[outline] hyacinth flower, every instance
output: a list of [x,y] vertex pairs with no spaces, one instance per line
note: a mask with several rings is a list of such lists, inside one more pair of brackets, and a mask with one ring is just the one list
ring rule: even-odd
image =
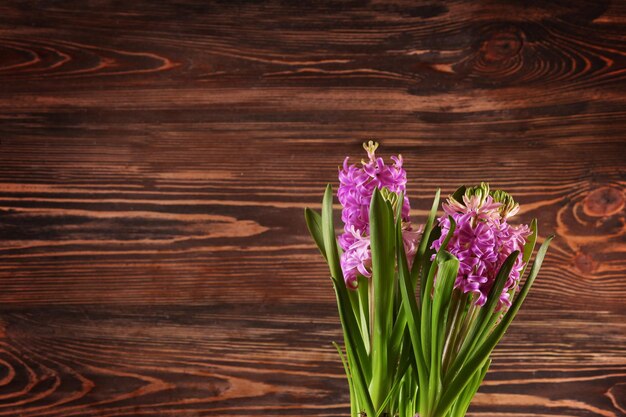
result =
[[[443,205],[444,216],[433,222],[439,202],[437,195],[427,222],[423,239],[429,238],[429,250],[421,261],[419,271],[410,270],[402,252],[398,254],[403,300],[407,309],[407,321],[419,382],[418,400],[415,410],[422,417],[460,417],[464,416],[491,363],[489,356],[508,328],[528,293],[538,273],[553,236],[548,237],[538,250],[529,273],[520,289],[520,282],[526,271],[537,240],[537,223],[534,219],[530,226],[510,224],[510,220],[519,210],[519,206],[509,194],[500,190],[491,191],[487,183],[474,187],[460,187]],[[420,278],[420,299],[415,299],[411,276],[415,272]]]
[[389,165],[375,155],[377,144],[371,142],[364,145],[369,157],[360,164],[349,165],[347,158],[340,169],[338,199],[342,206],[343,233],[336,240],[332,217],[332,186],[328,186],[324,196],[321,214],[309,209],[305,209],[305,217],[310,233],[328,263],[336,294],[346,354],[336,345],[345,368],[350,392],[352,416],[463,417],[490,364],[489,356],[517,313],[538,273],[552,237],[547,238],[538,251],[524,285],[520,286],[534,249],[537,238],[536,219],[528,226],[511,224],[510,220],[520,208],[512,197],[504,191],[493,191],[484,183],[476,187],[460,187],[443,205],[444,216],[435,219],[440,200],[438,190],[423,228],[412,226],[409,217],[409,201],[406,195],[406,176],[400,155]]
[[337,194],[338,199],[342,206],[342,220],[344,224],[344,231],[339,237],[339,245],[344,252],[341,257],[341,265],[346,285],[350,288],[355,289],[359,286],[358,277],[371,278],[371,257],[369,231],[369,213],[371,200],[375,189],[381,190],[385,198],[396,204],[395,200],[400,195],[404,195],[399,214],[402,226],[402,234],[407,257],[413,259],[421,230],[411,225],[409,218],[410,204],[409,199],[405,192],[407,180],[405,171],[402,166],[403,161],[401,155],[391,157],[393,164],[385,164],[383,158],[376,157],[375,152],[378,147],[378,143],[371,141],[363,145],[368,155],[368,161],[362,160],[360,167],[356,164],[349,165],[349,156],[344,159],[343,167],[339,172],[340,185]]
[[339,171],[339,187],[337,196],[342,206],[343,231],[336,240],[332,216],[333,189],[329,184],[324,195],[321,215],[310,209],[305,209],[305,218],[310,232],[328,263],[336,294],[344,335],[346,355],[337,347],[344,364],[349,383],[352,415],[391,416],[400,413],[396,394],[404,384],[413,385],[404,389],[415,390],[414,382],[404,376],[410,373],[410,345],[404,337],[406,327],[395,261],[397,248],[407,257],[414,259],[418,249],[421,228],[412,224],[409,218],[410,203],[405,193],[407,180],[401,155],[392,157],[389,164],[375,154],[379,144],[371,142],[363,144],[368,156],[358,164],[350,164],[347,157]]

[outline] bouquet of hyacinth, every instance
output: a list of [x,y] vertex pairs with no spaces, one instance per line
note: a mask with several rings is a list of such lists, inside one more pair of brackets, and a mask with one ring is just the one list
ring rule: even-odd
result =
[[328,184],[323,200],[321,214],[306,208],[305,218],[310,233],[328,264],[335,291],[344,338],[345,352],[335,343],[347,375],[351,404],[351,416],[450,417],[464,416],[490,365],[490,355],[517,313],[538,273],[552,237],[547,238],[539,249],[527,276],[521,286],[537,240],[537,224],[535,219],[530,225],[512,225],[511,218],[519,211],[519,205],[504,191],[490,189],[487,183],[472,187],[462,186],[443,203],[443,216],[436,218],[440,199],[438,190],[424,226],[416,226],[409,218],[410,204],[406,192],[407,179],[401,155],[392,158],[393,164],[387,164],[375,154],[378,144],[371,141],[364,145],[368,158],[359,164],[349,164],[347,157],[339,171],[340,184],[337,195],[342,207],[343,232],[336,238],[332,212],[333,188]]

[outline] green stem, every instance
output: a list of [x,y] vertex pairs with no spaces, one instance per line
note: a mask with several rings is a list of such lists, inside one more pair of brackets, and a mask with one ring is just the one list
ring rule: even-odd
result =
[[455,336],[454,341],[451,347],[449,357],[448,366],[453,363],[461,348],[463,344],[468,342],[466,338],[470,329],[474,323],[476,316],[480,310],[478,306],[474,303],[474,297],[469,296],[465,299],[470,303],[471,303],[463,321],[462,325]]
[[453,294],[451,310],[453,313],[451,320],[448,320],[446,331],[446,339],[443,352],[442,365],[442,371],[445,376],[449,365],[449,359],[451,355],[450,351],[451,351],[453,342],[458,330],[458,324],[461,320],[464,312],[464,308],[467,298],[466,294],[461,295],[461,291],[456,290]]
[[374,325],[374,285],[372,279],[368,280],[369,300],[369,343],[371,349],[373,347]]

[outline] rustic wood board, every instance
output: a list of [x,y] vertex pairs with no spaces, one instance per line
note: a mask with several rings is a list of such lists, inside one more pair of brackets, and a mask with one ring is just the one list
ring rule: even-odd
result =
[[543,2],[257,1],[8,1],[0,2],[0,416],[347,416],[347,387],[331,341],[341,339],[332,291],[324,263],[307,235],[302,216],[304,206],[318,207],[325,183],[336,183],[337,167],[346,155],[362,158],[361,141],[377,137],[384,155],[402,153],[407,167],[413,218],[422,220],[437,186],[447,194],[460,184],[486,180],[513,193],[523,205],[520,222],[538,217],[541,235],[558,234],[541,274],[520,316],[495,353],[492,368],[470,411],[470,416],[626,416],[626,193],[626,2],[595,1]]

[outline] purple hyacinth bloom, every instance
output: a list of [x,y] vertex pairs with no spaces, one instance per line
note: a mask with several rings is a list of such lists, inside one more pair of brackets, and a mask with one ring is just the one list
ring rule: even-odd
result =
[[[516,250],[520,251],[505,285],[496,309],[508,309],[511,304],[511,293],[518,288],[520,274],[524,267],[522,256],[523,248],[527,237],[532,233],[527,225],[511,226],[508,221],[520,208],[506,193],[499,191],[490,195],[487,183],[471,190],[479,189],[478,193],[473,195],[470,189],[463,197],[462,203],[450,197],[443,205],[445,215],[440,218],[441,237],[433,242],[432,249],[439,250],[450,228],[449,215],[456,221],[456,228],[447,246],[446,250],[459,259],[459,271],[454,285],[464,293],[470,292],[476,294],[475,304],[484,305],[500,268],[508,256]],[[493,194],[500,197],[504,195],[507,199],[507,205],[494,200]]]
[[342,220],[344,224],[344,231],[339,237],[339,242],[344,252],[341,257],[341,265],[347,286],[353,289],[358,285],[357,276],[371,277],[371,257],[369,231],[369,207],[373,193],[376,188],[387,190],[397,194],[404,193],[404,197],[401,216],[403,240],[409,262],[411,263],[416,252],[421,229],[411,225],[409,218],[410,204],[405,192],[407,180],[406,173],[402,166],[402,156],[392,157],[393,165],[387,165],[382,158],[375,155],[378,144],[371,141],[363,146],[368,154],[369,161],[361,161],[360,165],[348,163],[349,157],[345,158],[343,166],[339,171],[339,181],[338,198],[342,206]]

